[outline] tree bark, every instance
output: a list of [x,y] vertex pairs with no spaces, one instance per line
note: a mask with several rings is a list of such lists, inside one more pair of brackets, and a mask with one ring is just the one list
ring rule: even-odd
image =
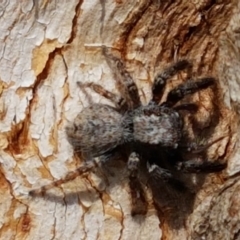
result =
[[[2,220],[0,224],[0,239],[127,239],[240,239],[239,172],[240,168],[239,159],[240,70],[240,39],[240,4],[237,0],[213,1],[208,0],[194,1],[183,0],[171,1],[148,0],[116,1],[73,0],[65,1],[5,1],[0,2],[1,26],[0,93],[1,139],[0,178],[1,184],[0,215]],[[28,192],[45,184],[61,178],[81,164],[81,160],[75,154],[65,135],[65,126],[90,102],[110,103],[90,90],[90,99],[77,87],[76,82],[96,82],[113,92],[117,93],[113,76],[102,53],[103,44],[118,53],[138,86],[142,102],[147,105],[154,76],[167,65],[179,59],[189,59],[193,64],[193,77],[212,76],[217,79],[218,90],[214,94],[208,93],[193,97],[201,106],[195,118],[203,120],[211,118],[203,128],[204,133],[211,128],[212,132],[206,135],[212,139],[223,136],[225,137],[212,147],[208,155],[214,159],[222,159],[228,162],[228,168],[219,174],[211,174],[206,177],[192,203],[191,211],[176,220],[181,222],[177,227],[166,220],[159,204],[155,205],[149,189],[147,189],[148,211],[146,215],[131,216],[131,202],[126,167],[121,161],[110,166],[109,173],[103,178],[102,173],[92,173],[51,190],[45,196],[29,197]],[[217,105],[218,113],[217,124],[212,118],[211,107],[205,97]],[[174,83],[170,81],[170,88],[184,78],[181,74]],[[188,198],[183,203],[188,206]],[[181,216],[180,209],[176,216]]]

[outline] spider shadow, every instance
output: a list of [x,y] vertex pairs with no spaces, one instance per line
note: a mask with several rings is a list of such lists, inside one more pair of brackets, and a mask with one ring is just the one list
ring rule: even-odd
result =
[[[172,152],[164,151],[161,149],[156,150],[147,148],[147,153],[143,155],[144,160],[140,162],[139,170],[141,185],[149,187],[152,193],[154,204],[158,212],[161,222],[166,222],[172,229],[179,229],[185,226],[187,217],[193,212],[195,199],[198,192],[204,183],[207,175],[203,173],[195,175],[195,174],[185,174],[175,169],[174,165],[178,161],[184,161],[183,159],[179,159],[180,155],[179,151]],[[121,183],[127,184],[129,180],[126,170],[126,164],[131,148],[123,147],[121,150],[119,146],[118,148],[111,152],[109,156],[109,161],[105,161],[106,165],[100,170],[106,171],[106,175],[109,176],[111,184],[108,189],[108,190]],[[169,184],[163,181],[151,181],[146,165],[146,161],[151,162],[159,163],[160,167],[166,168],[168,170],[173,174],[175,178],[179,180],[183,184]],[[146,214],[137,213],[136,215],[132,215],[133,220],[137,222],[142,221],[146,218]],[[114,173],[114,178],[109,173],[109,168],[118,169]],[[119,162],[122,162],[121,169],[115,165]],[[146,191],[144,191],[146,200]],[[204,151],[202,154],[207,155]],[[193,175],[194,175],[194,184],[193,181]],[[118,155],[120,151],[121,155]]]
[[[175,162],[182,161],[186,161],[182,158],[181,160],[181,155],[178,151],[174,152],[167,153],[164,157],[168,164],[166,168],[170,170],[173,175],[178,179],[186,185],[186,189],[178,186],[173,186],[160,182],[157,184],[152,182],[152,190],[156,207],[159,213],[160,219],[167,223],[171,228],[175,229],[179,229],[185,226],[187,218],[193,211],[196,198],[203,185],[204,184],[209,173],[196,173],[198,174],[182,173],[177,171],[171,167],[177,163]],[[214,135],[216,132],[216,128],[221,120],[221,115],[219,107],[215,102],[213,106],[212,112],[210,114],[210,120],[204,123],[199,121],[193,117],[192,122],[192,128],[194,135],[206,140],[213,138],[214,140]],[[207,149],[201,153],[202,159],[208,161],[207,153]],[[191,142],[193,140],[188,139],[187,142]]]
[[[155,206],[158,211],[159,216],[161,223],[165,223],[173,229],[179,229],[183,227],[185,223],[188,216],[192,213],[195,199],[197,191],[192,191],[192,187],[190,184],[192,180],[191,177],[183,174],[178,171],[175,171],[171,166],[167,168],[178,182],[167,182],[161,181],[149,180],[149,185],[151,189],[154,201]],[[166,161],[170,160],[169,155],[165,158]],[[197,186],[200,188],[201,183]],[[161,160],[163,160],[162,157],[161,155]]]
[[83,201],[89,201],[89,192],[88,190],[78,191],[74,191],[70,193],[65,193],[63,189],[62,191],[59,195],[58,193],[46,192],[40,195],[34,195],[33,198],[41,198],[47,201],[56,203],[64,206],[66,205],[70,205],[79,204],[80,199]]
[[[160,222],[166,224],[171,228],[176,230],[180,229],[185,226],[188,216],[193,212],[194,208],[194,204],[198,193],[205,181],[207,174],[186,174],[181,172],[174,169],[170,163],[169,166],[163,165],[167,161],[171,163],[171,160],[176,161],[180,156],[178,152],[174,154],[161,154],[161,156],[158,156],[158,162],[161,158],[160,168],[164,166],[165,169],[169,170],[174,178],[174,180],[169,182],[165,181],[157,181],[151,178],[148,180],[148,184],[152,192],[154,203],[159,215]],[[155,151],[155,159],[157,155]],[[156,159],[153,160],[157,163]]]
[[221,106],[219,104],[221,101],[219,86],[215,85],[211,87],[214,94],[214,100],[211,101],[212,105],[212,107],[209,112],[208,111],[209,115],[202,123],[202,119],[199,120],[195,115],[191,115],[190,119],[191,121],[192,129],[196,137],[197,135],[199,139],[209,139],[214,135],[216,127],[218,126],[221,120],[222,115],[221,114],[220,108]]

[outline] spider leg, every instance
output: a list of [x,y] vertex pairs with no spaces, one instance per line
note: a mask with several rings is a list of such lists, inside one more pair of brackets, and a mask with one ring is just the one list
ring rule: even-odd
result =
[[141,104],[140,98],[137,87],[135,83],[127,70],[123,62],[118,58],[109,53],[107,47],[103,46],[103,53],[106,58],[107,63],[112,70],[115,79],[116,79],[117,83],[117,87],[121,94],[126,100],[128,104],[128,109],[134,109],[140,106]]
[[138,177],[138,173],[139,163],[140,161],[139,156],[136,152],[132,152],[129,157],[128,162],[129,180],[129,184],[131,195],[133,209],[132,207],[132,215],[141,214],[146,214],[147,208],[147,206],[145,198],[143,189]]
[[209,87],[215,83],[215,79],[211,77],[205,77],[207,78],[203,78],[197,81],[193,81],[189,80],[186,82],[182,84],[181,84],[169,92],[168,96],[167,97],[167,101],[162,105],[168,105],[166,106],[171,107],[174,105],[179,101],[185,97],[187,95],[192,94],[198,91],[205,89]]
[[29,195],[34,196],[40,195],[44,193],[50,189],[54,187],[57,187],[69,181],[73,180],[77,177],[81,175],[90,171],[98,166],[97,162],[93,160],[91,161],[85,162],[82,166],[73,171],[68,173],[64,178],[60,179],[48,184],[37,189],[34,189],[29,192]]
[[81,88],[90,88],[100,95],[108,99],[114,103],[117,109],[123,112],[127,110],[127,104],[125,99],[107,90],[98,84],[94,83],[85,83],[77,82],[78,86]]
[[177,165],[178,170],[180,170],[187,173],[210,173],[217,172],[221,171],[226,168],[227,164],[225,161],[225,163],[218,161],[202,161],[202,159],[196,158],[194,159],[183,162],[179,162]]
[[183,149],[185,148],[185,151],[190,152],[194,154],[196,154],[200,153],[204,151],[214,144],[226,137],[225,135],[224,135],[208,143],[203,145],[198,143],[195,141],[193,141],[189,143],[186,145],[179,145],[179,147]]
[[162,72],[156,75],[156,76],[154,79],[153,85],[152,88],[152,99],[151,101],[155,103],[159,103],[161,100],[163,95],[167,80],[172,77],[180,71],[185,69],[191,67],[191,64],[186,60],[180,60],[167,68]]
[[182,104],[174,107],[175,110],[178,111],[182,111],[195,112],[193,113],[197,112],[198,108],[197,104],[191,103],[185,103],[187,104]]
[[[227,163],[218,160],[216,161],[204,161],[199,155],[195,155],[195,157],[191,159],[186,161],[182,161],[177,163],[177,169],[187,173],[208,173],[217,172],[221,171],[227,167]],[[179,146],[180,148],[184,148],[189,152],[193,154],[198,154],[204,151],[211,146],[226,137],[227,136],[223,135],[207,144],[201,145],[200,145],[196,142],[192,142],[184,147],[185,146]]]
[[150,181],[154,181],[156,183],[160,181],[166,182],[165,183],[170,185],[175,189],[179,190],[180,191],[185,191],[187,188],[184,183],[177,179],[172,175],[170,171],[167,170],[162,168],[155,164],[152,165],[148,164],[147,167],[148,167],[148,171],[150,175]]

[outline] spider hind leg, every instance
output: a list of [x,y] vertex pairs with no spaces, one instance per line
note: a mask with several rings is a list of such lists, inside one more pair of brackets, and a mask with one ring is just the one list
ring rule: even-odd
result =
[[59,187],[60,185],[75,179],[76,178],[90,171],[98,166],[97,162],[93,161],[90,161],[86,162],[81,166],[75,170],[71,172],[68,173],[64,178],[60,179],[48,184],[37,189],[32,189],[34,190],[29,191],[29,195],[32,196],[36,196],[41,195],[45,193],[50,189],[55,187]]
[[124,98],[117,95],[107,90],[100,85],[95,83],[85,83],[77,82],[78,86],[83,89],[88,88],[90,88],[97,93],[102,96],[114,103],[114,104],[118,110],[123,112],[127,110],[127,104],[125,99]]

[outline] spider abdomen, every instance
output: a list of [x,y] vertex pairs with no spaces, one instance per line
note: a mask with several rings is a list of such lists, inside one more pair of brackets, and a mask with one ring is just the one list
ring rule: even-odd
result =
[[101,104],[94,104],[90,106],[83,109],[77,116],[73,122],[66,127],[66,131],[69,142],[77,149],[84,153],[89,154],[94,157],[99,156],[121,144],[123,140],[124,130],[123,123],[123,116],[119,113],[112,107],[107,105]]

